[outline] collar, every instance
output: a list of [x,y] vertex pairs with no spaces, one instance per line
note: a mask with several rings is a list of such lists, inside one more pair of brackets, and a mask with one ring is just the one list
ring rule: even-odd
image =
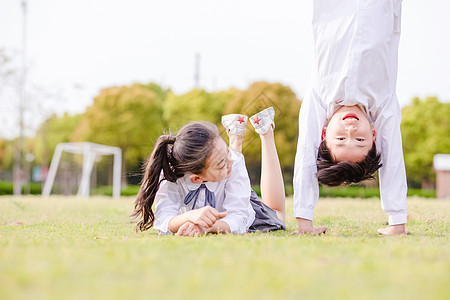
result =
[[[182,179],[185,183],[189,191],[195,190],[199,188],[201,184],[196,184],[191,182],[190,178],[190,174],[185,174],[183,178]],[[204,182],[204,183],[208,189],[209,190],[214,193],[216,189],[219,183],[220,182]]]

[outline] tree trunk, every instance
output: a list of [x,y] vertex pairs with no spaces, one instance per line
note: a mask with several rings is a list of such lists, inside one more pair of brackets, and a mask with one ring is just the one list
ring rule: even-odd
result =
[[434,183],[430,181],[426,178],[422,179],[422,189],[426,189],[430,190],[431,189],[435,189]]

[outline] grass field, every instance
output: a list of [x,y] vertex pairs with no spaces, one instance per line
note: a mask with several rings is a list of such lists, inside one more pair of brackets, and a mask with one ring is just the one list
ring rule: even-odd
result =
[[136,233],[128,217],[133,207],[133,198],[114,199],[101,197],[86,199],[55,197],[47,199],[36,197],[17,198],[6,196],[0,198],[0,299],[243,299],[450,299],[450,258],[449,225],[450,201],[408,198],[408,229],[413,233],[408,236],[382,237],[377,235],[376,229],[384,227],[387,219],[376,199],[321,199],[315,211],[315,224],[328,226],[328,233],[323,236],[290,236],[296,225],[292,212],[292,199],[287,199],[288,231],[227,236],[211,235],[195,239],[169,236],[158,236],[154,230],[144,233]]

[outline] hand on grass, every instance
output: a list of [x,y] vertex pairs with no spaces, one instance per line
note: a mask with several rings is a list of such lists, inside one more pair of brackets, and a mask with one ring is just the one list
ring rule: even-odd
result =
[[298,230],[297,230],[291,233],[294,234],[300,234],[298,235],[304,234],[308,234],[317,235],[324,234],[326,233],[327,227],[323,226],[324,227],[313,227],[312,221],[310,220],[305,219],[301,218],[297,218],[298,222]]
[[205,207],[187,212],[188,216],[188,220],[194,224],[198,225],[205,228],[209,228],[213,226],[217,220],[218,220],[226,216],[228,214],[225,212],[220,212],[218,211],[214,208],[210,206],[205,206]]
[[381,235],[399,235],[410,234],[410,232],[405,228],[405,224],[400,224],[396,225],[392,225],[388,227],[376,230]]
[[181,236],[198,237],[207,233],[207,230],[201,226],[188,221],[181,226],[180,227],[178,231],[175,235],[177,236]]

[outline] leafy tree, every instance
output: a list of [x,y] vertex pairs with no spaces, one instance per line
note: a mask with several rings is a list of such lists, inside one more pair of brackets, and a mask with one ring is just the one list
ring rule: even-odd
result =
[[[15,57],[16,55],[5,49],[0,48],[0,97],[11,106],[15,105],[17,102],[17,89],[20,84],[20,80],[19,73],[16,66],[17,64]],[[3,139],[0,140],[0,171],[4,169],[12,170],[14,165],[15,170],[20,170],[21,147],[22,139],[17,138],[11,141]],[[5,129],[7,127],[3,124],[2,130],[0,130],[1,135]],[[1,117],[0,122],[4,124],[3,119]],[[18,172],[13,176],[17,176]]]
[[32,147],[35,158],[37,164],[43,164],[48,166],[54,151],[57,144],[64,142],[73,142],[72,136],[74,131],[80,123],[81,118],[80,114],[71,116],[67,112],[63,116],[59,117],[55,114],[50,117],[41,124],[35,136],[34,141],[30,147]]
[[440,153],[450,153],[450,103],[440,103],[436,97],[427,97],[423,102],[418,98],[414,98],[411,105],[407,106],[402,109],[402,120],[401,127],[405,162],[406,166],[407,176],[409,180],[417,183],[421,182],[424,183],[435,181],[435,174],[433,168],[433,155]]
[[185,94],[181,95],[170,94],[164,104],[163,117],[169,129],[175,132],[190,121],[196,121],[200,120],[209,121],[217,125],[220,125],[221,119],[226,103],[236,95],[238,91],[234,89],[218,92],[209,93],[202,89],[194,89]]
[[[290,171],[293,167],[298,135],[298,116],[301,103],[297,98],[294,92],[288,87],[278,83],[273,84],[265,82],[254,82],[247,90],[240,93],[228,103],[223,114],[240,113],[248,115],[249,117],[266,108],[272,106],[275,110],[275,139],[280,162],[283,169]],[[260,167],[261,151],[261,147],[258,134],[251,130],[247,130],[244,141],[243,150],[250,173],[258,174]]]
[[171,95],[171,90],[169,89],[162,88],[162,87],[154,83],[149,83],[147,84],[138,84],[142,87],[149,90],[154,92],[158,97],[163,103],[170,93]]
[[2,170],[10,170],[12,169],[13,159],[13,141],[11,141],[4,139],[0,139],[0,175]]
[[16,62],[15,55],[4,49],[0,48],[0,93],[2,93],[5,88],[12,85],[15,89],[18,84],[19,78],[19,73],[16,68]]
[[163,98],[168,92],[161,89],[156,85],[147,85],[135,84],[131,86],[113,87],[102,90],[99,95],[95,98],[92,106],[88,107],[83,115],[79,125],[73,136],[74,140],[81,141],[88,141],[113,146],[117,146],[121,148],[123,152],[124,163],[123,168],[125,172],[125,164],[128,168],[136,170],[140,168],[142,162],[150,153],[154,143],[163,130],[162,112]]

